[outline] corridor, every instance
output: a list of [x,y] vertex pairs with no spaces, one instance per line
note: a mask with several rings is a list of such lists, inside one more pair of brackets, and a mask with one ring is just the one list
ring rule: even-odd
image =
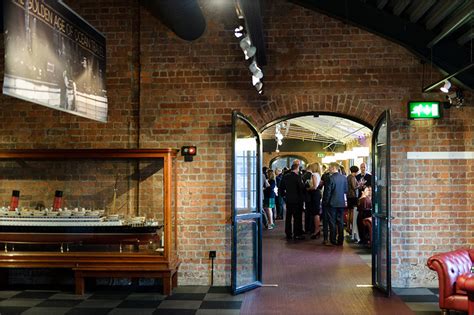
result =
[[268,314],[277,315],[298,314],[302,315],[321,314],[381,314],[388,315],[415,314],[397,295],[388,298],[369,287],[357,287],[357,285],[366,285],[371,284],[371,270],[368,250],[345,243],[343,247],[328,247],[321,245],[322,240],[309,240],[287,242],[284,238],[282,221],[277,221],[278,227],[271,231],[263,231],[263,275],[264,285],[270,285],[277,284],[279,287],[267,286],[245,293],[241,311],[241,315]]

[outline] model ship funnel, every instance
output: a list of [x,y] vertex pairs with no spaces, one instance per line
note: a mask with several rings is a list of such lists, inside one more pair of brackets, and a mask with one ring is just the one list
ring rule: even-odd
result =
[[62,201],[63,191],[56,190],[53,205],[53,211],[57,211],[61,208],[62,204]]
[[15,211],[18,207],[19,203],[20,191],[16,190],[13,190],[12,193],[11,201],[9,210],[11,211]]

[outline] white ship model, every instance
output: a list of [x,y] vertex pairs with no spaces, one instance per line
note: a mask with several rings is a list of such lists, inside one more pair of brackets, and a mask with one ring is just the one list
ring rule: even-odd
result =
[[37,225],[42,226],[123,226],[127,225],[136,226],[158,226],[158,222],[151,220],[147,221],[145,217],[135,217],[126,219],[116,214],[105,216],[105,210],[87,210],[84,208],[80,209],[76,208],[74,210],[60,209],[56,211],[48,209],[40,210],[34,210],[24,209],[20,210],[16,209],[12,212],[9,208],[3,207],[0,210],[0,226],[6,225],[17,226]]
[[158,230],[163,227],[154,220],[148,220],[144,217],[125,218],[116,214],[105,216],[104,210],[68,209],[59,209],[54,211],[49,209],[39,210],[17,209],[13,210],[3,207],[0,211],[0,243],[54,243],[105,244],[138,244],[148,242],[159,242]]

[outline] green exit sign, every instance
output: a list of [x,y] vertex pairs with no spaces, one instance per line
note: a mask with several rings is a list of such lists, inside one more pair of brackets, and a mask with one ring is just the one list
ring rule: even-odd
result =
[[416,101],[412,102],[409,102],[408,107],[408,119],[437,119],[441,117],[440,106],[440,102],[430,101]]
[[323,158],[324,156],[325,158],[325,154],[323,153],[317,153],[317,157]]

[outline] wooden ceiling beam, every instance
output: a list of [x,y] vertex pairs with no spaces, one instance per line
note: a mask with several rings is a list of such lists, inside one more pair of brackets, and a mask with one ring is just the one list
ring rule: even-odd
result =
[[424,16],[429,9],[436,3],[436,0],[425,0],[423,1],[414,1],[409,9],[409,17],[411,22],[416,23],[420,18]]

